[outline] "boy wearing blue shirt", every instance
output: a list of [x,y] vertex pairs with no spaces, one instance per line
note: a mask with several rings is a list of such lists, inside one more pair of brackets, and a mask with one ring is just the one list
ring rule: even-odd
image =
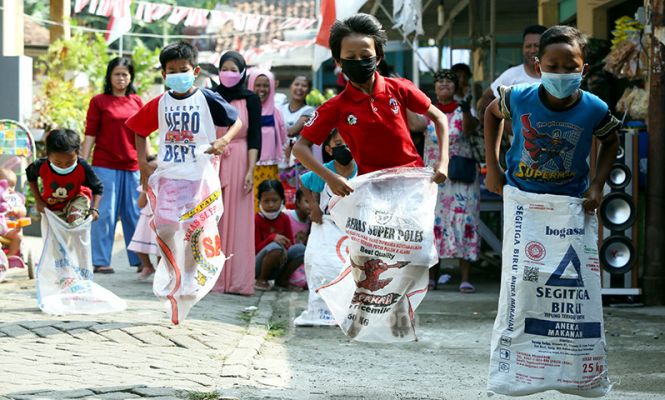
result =
[[[302,189],[305,198],[311,206],[310,217],[311,221],[321,224],[323,215],[328,213],[328,204],[333,193],[322,178],[311,171],[304,174],[300,177],[303,186]],[[335,128],[324,142],[324,149],[329,155],[333,157],[333,160],[324,164],[325,168],[347,179],[351,179],[357,175],[358,169],[349,149]],[[313,193],[320,193],[319,201],[316,200]]]
[[[526,192],[583,197],[585,211],[594,211],[602,200],[603,188],[618,148],[617,130],[621,123],[609,112],[607,104],[596,96],[580,89],[581,81],[589,67],[584,61],[586,39],[577,29],[566,26],[554,26],[545,31],[541,37],[536,70],[542,76],[540,84],[499,87],[499,97],[492,102],[485,113],[485,133],[487,170],[486,185],[490,191],[501,195],[503,184],[508,184]],[[511,121],[514,134],[513,142],[506,156],[507,172],[501,169],[498,160],[501,133],[498,127],[504,118]],[[593,135],[600,141],[596,172],[593,180],[589,183],[589,166],[587,160],[590,154]]]

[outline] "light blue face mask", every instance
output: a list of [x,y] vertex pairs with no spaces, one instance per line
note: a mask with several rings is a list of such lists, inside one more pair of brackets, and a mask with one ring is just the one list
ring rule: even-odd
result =
[[195,80],[194,72],[188,72],[166,74],[165,82],[167,86],[177,93],[185,93],[192,87]]
[[548,93],[559,99],[563,99],[572,95],[576,90],[580,88],[582,77],[582,73],[572,73],[564,74],[552,73],[541,71],[541,82]]
[[67,168],[63,168],[57,167],[57,166],[50,162],[49,161],[50,166],[57,174],[64,175],[70,174],[77,166],[78,162],[76,160],[71,166]]

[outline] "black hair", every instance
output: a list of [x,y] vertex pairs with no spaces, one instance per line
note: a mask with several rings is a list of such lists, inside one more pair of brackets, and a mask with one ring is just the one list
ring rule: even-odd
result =
[[260,200],[263,194],[272,190],[276,191],[279,196],[283,201],[285,198],[284,189],[280,181],[276,180],[264,180],[259,184],[258,189],[258,199]]
[[541,35],[548,29],[544,26],[540,25],[530,25],[525,28],[523,32],[522,38],[524,39],[528,34],[536,34]]
[[333,147],[330,144],[334,136],[335,137],[338,133],[338,132],[336,128],[333,128],[323,143],[324,148],[327,146]]
[[46,138],[46,150],[47,154],[58,153],[65,153],[78,152],[80,147],[80,136],[74,131],[70,129],[54,129],[49,132]]
[[107,67],[104,84],[104,94],[113,95],[113,89],[111,81],[112,73],[115,68],[119,66],[125,67],[128,69],[130,76],[130,81],[125,91],[125,95],[133,94],[137,93],[133,85],[135,74],[134,67],[131,60],[125,57],[116,57],[110,61]]
[[308,85],[308,89],[307,93],[309,93],[313,88],[313,83],[311,77],[307,75],[303,74],[297,74],[299,75],[295,75],[293,79],[291,84],[293,84],[294,81],[299,78],[304,78]]
[[159,59],[162,70],[165,70],[168,62],[172,61],[185,59],[195,68],[198,64],[198,52],[195,47],[188,43],[180,41],[176,43],[170,44],[164,47],[160,52]]
[[373,39],[377,58],[384,58],[384,49],[387,39],[387,34],[378,20],[372,15],[362,13],[358,13],[342,21],[336,20],[330,29],[329,46],[331,50],[333,58],[338,61],[341,59],[341,43],[344,38],[351,35],[356,34],[367,36]]
[[466,72],[469,78],[472,77],[472,73],[469,65],[468,65],[464,63],[456,63],[458,64],[454,64],[451,68],[452,71],[456,73],[460,71],[462,71]]
[[538,58],[542,58],[546,47],[549,45],[559,43],[565,43],[570,45],[573,47],[578,46],[581,52],[583,58],[585,60],[587,44],[587,39],[585,35],[575,28],[563,25],[556,25],[546,30],[540,38]]
[[449,69],[441,69],[434,74],[434,80],[435,84],[436,82],[444,80],[444,79],[452,81],[455,86],[455,89],[457,89],[459,85],[459,79],[456,73]]
[[297,189],[296,194],[296,203],[298,203],[302,200],[304,196],[304,191],[303,193],[302,189]]

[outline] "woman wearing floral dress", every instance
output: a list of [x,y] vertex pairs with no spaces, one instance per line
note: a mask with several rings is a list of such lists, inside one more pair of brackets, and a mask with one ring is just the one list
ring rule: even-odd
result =
[[[465,293],[471,293],[476,290],[469,281],[470,262],[478,260],[480,245],[479,224],[480,202],[480,189],[477,175],[474,183],[466,183],[449,179],[439,186],[435,220],[435,233],[437,250],[441,259],[459,259],[462,281],[458,290]],[[446,114],[449,122],[449,155],[473,158],[472,151],[468,138],[471,134],[475,134],[476,119],[471,115],[469,104],[460,104],[454,100],[458,80],[456,74],[449,70],[442,70],[435,74],[435,91],[438,102],[437,107]],[[438,147],[436,134],[430,125],[426,133],[425,144],[425,163],[432,167],[438,158]],[[432,268],[433,274],[429,288],[434,288],[438,268]]]

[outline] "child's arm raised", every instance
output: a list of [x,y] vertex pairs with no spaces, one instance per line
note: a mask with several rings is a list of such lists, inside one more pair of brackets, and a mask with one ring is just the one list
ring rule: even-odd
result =
[[345,178],[324,167],[324,165],[315,158],[311,149],[313,142],[301,136],[299,140],[295,144],[293,148],[293,152],[297,159],[307,168],[323,179],[329,186],[334,194],[343,197],[353,192],[353,189]]
[[432,180],[438,184],[442,183],[447,179],[449,158],[448,151],[449,146],[448,131],[448,122],[446,117],[435,105],[430,105],[426,115],[434,122],[439,143],[439,159],[437,162],[436,169]]
[[596,174],[591,182],[587,191],[584,195],[584,201],[583,205],[585,210],[589,212],[593,211],[598,208],[602,200],[603,194],[603,189],[604,185],[607,180],[618,150],[619,144],[616,131],[614,131],[599,139],[600,143],[596,165]]
[[502,132],[502,128],[504,117],[499,108],[499,99],[494,99],[485,110],[484,119],[484,127],[485,147],[487,170],[487,174],[485,179],[485,183],[488,190],[497,194],[502,195],[502,191],[505,180],[504,172],[499,164],[499,157]]

